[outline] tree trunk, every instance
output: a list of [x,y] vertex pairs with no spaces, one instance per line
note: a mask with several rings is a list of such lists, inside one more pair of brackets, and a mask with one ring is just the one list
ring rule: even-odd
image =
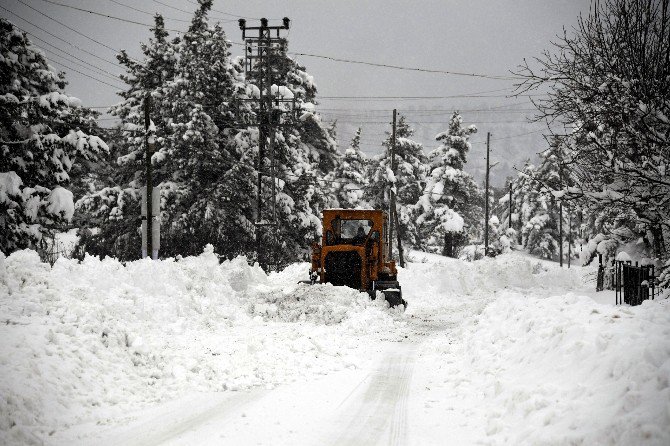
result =
[[445,237],[443,251],[443,255],[447,257],[454,257],[454,252],[453,254],[454,249],[453,242],[453,234],[449,232],[447,232],[446,234],[445,232]]

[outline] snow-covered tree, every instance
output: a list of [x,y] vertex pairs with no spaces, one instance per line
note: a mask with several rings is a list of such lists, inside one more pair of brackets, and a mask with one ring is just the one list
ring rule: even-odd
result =
[[[120,186],[111,186],[91,194],[80,202],[83,209],[95,209],[100,215],[101,230],[88,244],[104,245],[114,254],[131,258],[139,255],[139,188],[144,186],[144,124],[142,108],[147,94],[152,98],[152,122],[156,128],[156,151],[152,156],[155,185],[161,185],[161,251],[163,255],[191,254],[200,253],[206,244],[212,244],[218,253],[229,256],[251,252],[255,235],[252,198],[255,194],[253,156],[257,146],[250,140],[255,131],[242,128],[240,115],[247,107],[243,101],[249,92],[238,60],[231,60],[228,42],[222,27],[208,24],[207,16],[212,4],[212,0],[201,0],[188,29],[181,39],[168,40],[161,17],[157,15],[152,40],[142,48],[146,59],[140,62],[128,59],[123,52],[118,59],[128,68],[129,90],[123,93],[124,101],[113,110],[124,120],[127,153],[118,159],[125,173]],[[118,239],[131,250],[117,251]],[[154,72],[162,73],[158,79]]]
[[471,238],[475,237],[481,224],[481,192],[471,176],[463,170],[470,147],[469,137],[478,130],[474,125],[463,127],[460,113],[455,112],[450,119],[448,130],[437,135],[435,139],[441,144],[429,153],[428,158],[430,173],[427,178],[421,197],[416,207],[418,215],[417,221],[423,246],[428,249],[436,251],[448,256],[456,256],[456,247]]
[[206,244],[212,244],[219,254],[234,255],[250,251],[253,245],[254,235],[252,199],[255,191],[253,170],[250,175],[249,144],[242,138],[236,138],[242,131],[239,116],[245,106],[243,100],[248,98],[241,66],[231,60],[228,41],[220,24],[210,25],[206,17],[212,5],[212,0],[201,0],[188,29],[179,43],[175,77],[162,88],[159,113],[170,129],[154,158],[165,174],[161,179],[165,205],[162,219],[166,228],[163,252],[167,255],[200,253]]
[[[540,154],[542,161],[537,167],[527,163],[512,184],[514,214],[512,218],[514,230],[521,233],[523,246],[533,254],[548,259],[557,257],[560,251],[561,235],[561,218],[560,205],[563,200],[562,222],[564,257],[568,251],[567,240],[577,241],[579,234],[577,215],[573,208],[574,204],[566,200],[563,190],[573,187],[575,180],[571,171],[565,164],[567,153],[566,149],[559,139],[553,138],[550,142],[550,147]],[[571,212],[575,214],[575,218],[570,218]]]
[[361,128],[358,128],[349,146],[346,150],[339,166],[332,175],[333,183],[339,207],[348,209],[365,208],[369,206],[363,199],[364,191],[367,186],[367,159],[360,149]]
[[97,228],[95,234],[81,241],[88,252],[99,256],[112,255],[122,259],[134,259],[140,256],[141,239],[140,226],[140,189],[146,184],[145,165],[144,101],[149,95],[152,99],[152,120],[155,126],[155,138],[158,151],[153,163],[155,185],[172,174],[157,160],[165,158],[160,154],[164,147],[166,136],[172,133],[171,125],[156,111],[161,109],[161,102],[164,98],[163,90],[169,82],[174,80],[177,64],[180,38],[169,40],[162,16],[155,15],[151,38],[148,43],[141,43],[141,49],[144,57],[140,60],[132,59],[123,49],[117,57],[119,63],[126,68],[126,73],[120,76],[129,87],[119,93],[124,100],[111,108],[110,113],[118,117],[122,122],[115,149],[118,153],[117,158],[110,161],[110,175],[100,180],[94,189],[80,199],[76,205],[77,213],[85,225]]
[[368,176],[368,186],[365,196],[366,200],[376,209],[389,209],[391,187],[396,191],[396,206],[402,237],[412,245],[417,246],[421,243],[416,224],[416,205],[425,186],[426,172],[426,158],[422,150],[421,144],[411,139],[414,132],[406,122],[404,116],[399,115],[396,127],[395,166],[391,166],[391,156],[392,134],[381,144],[388,149],[371,160]]
[[494,215],[489,220],[489,245],[488,256],[496,256],[510,251],[516,239],[516,231],[512,228],[507,227],[500,223],[499,219]]
[[[334,201],[329,185],[325,187],[317,182],[339,165],[336,144],[328,128],[313,111],[316,85],[303,67],[281,54],[273,55],[274,83],[265,91],[286,99],[294,99],[299,110],[299,120],[284,112],[281,121],[284,125],[274,127],[272,148],[265,151],[262,167],[264,213],[256,216],[257,170],[260,128],[242,124],[259,118],[258,99],[261,93],[253,71],[245,79],[241,58],[230,59],[229,45],[220,26],[208,24],[207,14],[211,8],[212,0],[201,0],[189,28],[180,39],[168,40],[161,18],[157,17],[151,41],[143,46],[144,60],[135,62],[123,54],[119,57],[129,72],[125,78],[131,87],[123,93],[124,101],[113,110],[124,122],[126,154],[119,159],[124,175],[116,183],[90,194],[80,201],[82,211],[91,209],[101,229],[88,243],[105,246],[118,255],[113,246],[131,246],[133,251],[122,254],[126,258],[139,256],[139,188],[145,184],[143,162],[144,142],[143,99],[150,93],[153,104],[152,120],[155,125],[157,151],[152,158],[155,182],[162,186],[162,208],[161,251],[163,255],[189,254],[201,251],[204,244],[211,243],[219,254],[229,256],[254,253],[256,233],[260,229],[266,249],[276,247],[268,263],[295,261],[320,233],[319,212]],[[254,220],[272,220],[273,188],[276,192],[275,208],[277,225],[256,228]],[[274,156],[275,185],[272,182],[271,152]],[[163,74],[159,79],[151,75],[154,70]]]
[[670,228],[670,184],[667,171],[670,160],[670,66],[668,59],[670,52],[670,10],[667,0],[606,0],[596,3],[586,16],[580,18],[574,32],[561,36],[555,44],[555,52],[545,52],[541,58],[524,64],[520,73],[526,79],[520,86],[520,91],[549,87],[549,93],[537,103],[541,118],[553,124],[560,123],[573,130],[561,138],[569,151],[571,168],[580,181],[569,193],[571,197],[584,199],[621,212],[630,209],[649,234],[650,242],[657,256],[668,256],[668,242],[664,236]]
[[82,108],[79,99],[64,94],[63,90],[66,84],[63,74],[54,72],[41,51],[33,47],[24,33],[19,31],[9,22],[0,17],[0,124],[0,249],[7,254],[17,249],[37,246],[44,235],[52,232],[71,219],[74,211],[73,194],[68,188],[72,167],[83,160],[94,159],[108,150],[106,145],[99,137],[85,134],[80,126],[85,128],[88,117],[93,116],[91,112]]

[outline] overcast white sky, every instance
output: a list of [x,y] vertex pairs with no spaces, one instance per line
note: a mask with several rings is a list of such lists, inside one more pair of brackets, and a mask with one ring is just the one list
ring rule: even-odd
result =
[[[588,11],[589,0],[436,0],[408,1],[386,0],[295,0],[291,1],[215,0],[212,18],[221,21],[230,41],[242,41],[236,16],[246,17],[250,25],[261,16],[279,20],[285,16],[291,18],[288,50],[392,65],[505,76],[526,58],[539,55],[556,35],[575,24],[579,13]],[[440,97],[487,92],[466,98],[378,99],[319,99],[323,120],[337,119],[341,146],[345,148],[359,123],[363,126],[362,149],[369,154],[379,153],[393,108],[404,114],[416,130],[416,139],[423,144],[426,152],[435,147],[434,135],[444,130],[453,109],[460,109],[466,124],[476,124],[480,132],[472,138],[473,146],[467,168],[479,181],[483,179],[486,131],[492,132],[492,161],[501,163],[491,171],[494,184],[501,185],[508,174],[544,148],[543,125],[526,122],[532,108],[527,98],[510,98],[514,81],[407,71],[330,61],[306,56],[295,56],[315,78],[321,96],[421,96]],[[86,76],[92,76],[114,85],[123,85],[107,76],[120,74],[113,49],[125,48],[135,58],[140,54],[139,44],[149,38],[149,27],[98,16],[41,0],[1,0],[0,14],[35,36],[34,43],[44,49],[55,67],[67,72],[68,92],[80,98],[86,106],[105,106],[118,102],[117,89]],[[195,0],[51,0],[55,2],[150,25],[154,12],[163,13],[168,28],[186,30],[191,13],[196,7]],[[98,67],[102,72],[83,65],[82,60]],[[95,42],[65,27],[70,27],[100,43]],[[241,48],[233,46],[233,55],[241,54]],[[112,120],[100,122],[105,126],[114,124]],[[30,22],[24,22],[7,9]],[[71,53],[66,55],[54,47]]]

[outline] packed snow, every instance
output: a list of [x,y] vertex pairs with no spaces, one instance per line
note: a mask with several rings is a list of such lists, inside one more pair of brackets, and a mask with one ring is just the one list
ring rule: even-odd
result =
[[[408,266],[399,273],[408,307],[406,313],[345,287],[298,284],[307,275],[307,264],[294,264],[281,272],[267,274],[242,257],[222,262],[209,248],[201,256],[155,261],[121,262],[87,256],[82,262],[60,258],[52,267],[40,262],[35,251],[17,251],[0,262],[0,444],[148,444],[220,444],[225,437],[227,444],[319,444],[342,436],[348,428],[368,442],[381,441],[366,423],[355,421],[370,393],[383,390],[388,411],[375,407],[380,423],[405,420],[392,425],[399,444],[443,444],[447,437],[454,444],[669,444],[670,436],[670,312],[667,299],[648,301],[637,307],[613,306],[614,298],[593,300],[594,283],[584,281],[594,267],[568,269],[515,252],[470,263],[412,250]],[[171,412],[192,420],[180,431],[169,421]],[[134,429],[160,431],[156,438],[138,437]],[[198,422],[217,407],[211,416],[227,417],[219,423]],[[402,377],[400,387],[386,387]]]

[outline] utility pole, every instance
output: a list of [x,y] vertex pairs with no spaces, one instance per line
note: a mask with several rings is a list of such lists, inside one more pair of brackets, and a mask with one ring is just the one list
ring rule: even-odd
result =
[[[563,201],[561,196],[561,200],[559,204],[559,261],[560,267],[563,267]],[[561,154],[559,161],[559,181],[561,189],[563,190],[563,164],[562,149]]]
[[[393,233],[395,221],[394,215],[395,195],[393,189],[395,186],[395,182],[390,189],[390,204],[389,211],[390,221],[388,238],[389,252],[389,259],[393,258],[392,252],[393,252],[392,244],[393,242]],[[391,170],[395,177],[395,154],[396,132],[396,109],[393,110],[392,129],[391,144],[390,148]]]
[[563,267],[563,230],[562,226],[563,212],[563,205],[562,200],[559,204],[559,249],[560,267]]
[[486,164],[485,187],[485,231],[484,235],[485,251],[485,256],[488,256],[489,236],[489,178],[490,164],[489,165],[490,158],[490,132],[487,132],[487,145]]
[[510,180],[509,191],[509,207],[508,226],[510,228],[512,228],[512,183]]
[[[392,222],[395,222],[400,265],[401,267],[405,267],[404,260],[403,249],[401,240],[402,238],[397,211],[396,200],[396,193],[391,189],[391,214]],[[393,109],[393,127],[392,136],[391,159],[391,168],[395,177],[396,171],[395,155],[396,143],[396,122],[397,110]]]
[[[275,83],[274,71],[279,67],[272,66],[274,60],[284,60],[287,44],[286,38],[280,38],[280,30],[289,30],[290,20],[285,16],[280,26],[269,26],[267,18],[261,18],[260,26],[246,27],[246,19],[239,19],[239,25],[245,45],[245,72],[249,78],[255,80],[260,93],[260,98],[251,100],[258,103],[259,111],[258,121],[250,126],[259,126],[259,137],[258,141],[259,149],[257,165],[257,200],[255,224],[256,228],[256,249],[257,259],[260,265],[265,271],[268,267],[268,262],[264,255],[263,227],[268,226],[276,227],[276,172],[274,146],[275,136],[275,129],[280,126],[281,117],[285,107],[291,113],[295,108],[295,98],[288,99],[273,94],[272,88]],[[267,151],[269,153],[272,201],[271,199],[271,221],[264,220],[263,192],[264,160]],[[257,36],[247,36],[247,32],[253,30],[258,31]],[[276,35],[271,35],[274,30]]]
[[147,253],[150,258],[153,258],[153,216],[152,212],[153,192],[152,167],[152,160],[151,160],[154,147],[153,138],[149,136],[150,124],[150,117],[151,97],[148,93],[144,101],[145,138],[146,156],[146,214],[146,226],[147,248]]
[[568,265],[568,269],[570,268],[571,264],[571,248],[572,240],[571,233],[571,229],[572,211],[571,213],[569,206],[568,208],[569,215],[568,234],[568,260],[567,258]]

